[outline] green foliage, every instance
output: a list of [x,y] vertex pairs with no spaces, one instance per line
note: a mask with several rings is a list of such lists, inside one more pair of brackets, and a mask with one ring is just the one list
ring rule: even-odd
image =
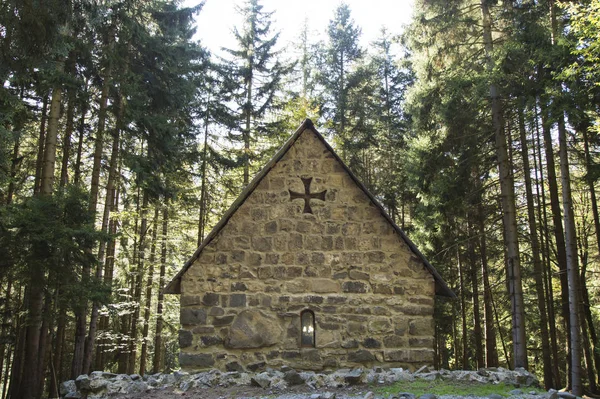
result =
[[[461,381],[446,381],[439,379],[430,381],[422,379],[418,379],[411,381],[401,381],[389,386],[376,388],[375,392],[383,395],[396,394],[399,392],[409,392],[418,397],[425,394],[460,396],[477,397],[486,397],[493,393],[507,397],[511,395],[508,393],[516,388],[512,385],[500,384],[486,384],[477,382]],[[527,387],[527,392],[535,391],[537,395],[546,392],[538,388],[533,388]]]

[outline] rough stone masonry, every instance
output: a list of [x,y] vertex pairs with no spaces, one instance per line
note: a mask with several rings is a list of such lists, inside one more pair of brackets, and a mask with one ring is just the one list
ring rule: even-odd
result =
[[[387,215],[307,120],[276,156],[245,190],[184,268],[167,287],[166,293],[181,293],[180,365],[186,370],[214,368],[229,371],[259,371],[268,367],[290,366],[297,369],[314,370],[383,365],[410,368],[433,363],[433,313],[435,293],[450,296],[454,295],[433,268]],[[306,341],[301,338],[308,330],[312,334]],[[300,318],[307,310],[311,316]]]

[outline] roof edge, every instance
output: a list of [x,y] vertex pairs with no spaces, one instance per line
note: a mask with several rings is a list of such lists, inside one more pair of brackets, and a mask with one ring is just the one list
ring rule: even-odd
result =
[[212,241],[233,215],[238,208],[242,205],[250,194],[258,185],[266,175],[271,168],[283,157],[299,137],[301,133],[308,129],[314,132],[322,140],[324,140],[316,130],[312,121],[306,118],[296,131],[284,144],[274,156],[255,176],[249,184],[245,187],[220,220],[205,238],[197,249],[180,270],[165,287],[162,291],[166,294],[181,294],[181,286],[180,282],[181,278],[193,263],[197,259],[204,248]]
[[388,221],[414,254],[420,258],[425,266],[434,278],[436,286],[435,294],[441,296],[456,298],[456,294],[450,289],[442,277],[437,271],[402,230],[393,220],[378,201],[342,160],[321,134],[316,129],[312,121],[307,117],[293,135],[285,143],[275,155],[244,189],[238,197],[232,204],[218,223],[206,237],[190,259],[185,263],[183,267],[166,286],[163,291],[166,294],[181,294],[181,278],[198,257],[204,248],[212,241],[233,215],[238,208],[242,205],[250,194],[258,185],[267,174],[270,169],[283,157],[299,137],[306,129],[310,129],[332,154],[337,161],[342,165],[344,169],[359,188],[366,194],[369,199],[378,209],[384,218]]

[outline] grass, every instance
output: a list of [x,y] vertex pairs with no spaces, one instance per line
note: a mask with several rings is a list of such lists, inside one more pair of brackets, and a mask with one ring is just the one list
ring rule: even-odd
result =
[[[509,396],[509,392],[515,389],[513,385],[497,384],[490,384],[466,381],[447,381],[438,379],[430,381],[418,379],[412,381],[398,381],[392,385],[375,388],[375,392],[386,396],[390,394],[396,394],[400,392],[410,392],[418,397],[424,394],[434,394],[438,396],[445,395],[470,396],[476,396],[485,397],[493,393],[505,396]],[[519,388],[525,393],[532,391],[541,393],[545,391],[532,387]]]

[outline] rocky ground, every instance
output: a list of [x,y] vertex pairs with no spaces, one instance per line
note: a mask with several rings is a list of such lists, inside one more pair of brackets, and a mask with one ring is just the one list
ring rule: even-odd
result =
[[[476,371],[451,371],[445,370],[433,371],[423,368],[413,373],[399,368],[385,369],[344,369],[329,373],[299,372],[284,366],[281,370],[268,369],[262,373],[226,372],[215,370],[193,374],[178,372],[171,374],[159,374],[143,376],[95,372],[61,384],[61,396],[65,398],[83,398],[94,399],[117,398],[146,398],[161,399],[186,397],[191,398],[216,399],[236,398],[243,399],[425,399],[455,399],[466,395],[458,396],[451,393],[440,395],[405,392],[398,388],[420,380],[427,381],[445,381],[449,384],[458,383],[481,385],[485,384],[503,386],[503,395],[508,395],[510,399],[576,399],[567,392],[559,392],[552,390],[544,392],[534,389],[538,384],[536,377],[523,369],[512,371],[501,368],[483,369]],[[491,399],[504,399],[497,393],[485,393],[485,397]],[[385,394],[379,387],[390,387]],[[512,390],[506,391],[509,386]]]

